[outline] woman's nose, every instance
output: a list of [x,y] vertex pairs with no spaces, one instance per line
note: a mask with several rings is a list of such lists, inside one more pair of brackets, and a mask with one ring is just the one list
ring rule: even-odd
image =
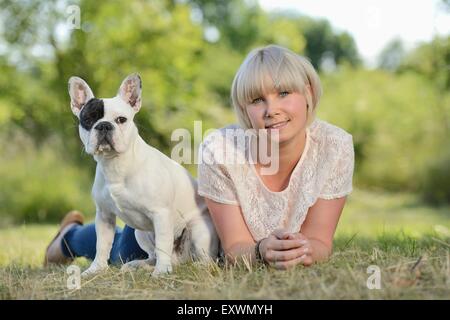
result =
[[276,101],[267,99],[266,102],[266,108],[265,117],[272,117],[279,114],[280,113],[279,106],[280,108],[280,104]]

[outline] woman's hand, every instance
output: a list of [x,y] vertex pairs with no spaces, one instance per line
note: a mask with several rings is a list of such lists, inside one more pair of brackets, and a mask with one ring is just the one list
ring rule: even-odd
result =
[[300,233],[290,233],[285,230],[281,229],[275,231],[268,237],[261,242],[260,247],[261,256],[267,263],[275,268],[284,270],[293,267],[298,264],[302,264],[309,267],[313,262],[312,255],[313,249],[308,239]]

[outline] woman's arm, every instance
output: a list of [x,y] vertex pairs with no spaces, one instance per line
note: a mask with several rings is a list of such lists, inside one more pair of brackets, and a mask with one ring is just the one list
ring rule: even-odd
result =
[[319,198],[313,206],[309,210],[306,218],[301,227],[300,238],[302,234],[309,242],[311,249],[310,251],[311,263],[318,261],[323,261],[328,259],[332,252],[333,239],[336,228],[344,206],[346,201],[346,197],[338,198],[337,199],[327,200]]
[[[301,228],[300,232],[293,234],[286,230],[275,230],[272,235],[261,243],[261,249],[264,253],[266,260],[272,261],[271,265],[278,269],[287,269],[298,264],[309,266],[316,262],[325,261],[331,256],[333,239],[339,218],[345,205],[346,197],[330,200],[318,199],[314,205],[309,210],[306,218]],[[290,247],[290,250],[274,249],[273,244],[280,243],[285,244],[293,239],[301,242],[295,247]]]
[[243,218],[242,212],[240,206],[220,203],[207,198],[204,198],[208,207],[214,224],[221,242],[226,258],[234,262],[240,257],[245,256],[252,261],[256,260],[254,252],[255,242],[252,237]]
[[[251,262],[256,262],[255,247],[256,244],[244,220],[240,206],[224,204],[205,198],[208,207],[214,224],[221,242],[226,259],[234,263],[239,259],[244,257]],[[284,265],[279,264],[279,255],[282,254],[285,259],[289,260],[285,266],[294,265],[300,262],[299,258],[304,254],[303,241],[298,239],[282,239],[277,238],[277,230],[261,243],[260,250],[261,254],[266,262],[277,268],[285,269]]]

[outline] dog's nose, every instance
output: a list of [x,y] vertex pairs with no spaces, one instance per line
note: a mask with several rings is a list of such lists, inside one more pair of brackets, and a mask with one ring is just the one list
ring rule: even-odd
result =
[[109,122],[105,121],[98,123],[95,127],[96,130],[103,131],[110,131],[114,129],[113,125]]

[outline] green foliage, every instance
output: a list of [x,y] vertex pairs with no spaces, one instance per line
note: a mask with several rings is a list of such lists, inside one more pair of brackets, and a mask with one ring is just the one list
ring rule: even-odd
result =
[[378,58],[378,64],[379,68],[391,71],[396,71],[402,62],[406,53],[401,40],[399,39],[394,39],[383,49]]
[[336,64],[346,62],[354,66],[360,65],[360,59],[357,52],[356,45],[353,39],[349,34],[345,32],[337,34],[334,32],[327,20],[314,20],[305,18],[299,20],[299,26],[306,39],[307,45],[305,52],[305,55],[309,58],[316,69],[320,69],[322,60],[328,55],[331,55]]
[[[141,134],[147,142],[169,155],[174,142],[170,140],[172,131],[177,128],[186,128],[193,133],[193,121],[202,120],[203,131],[236,122],[229,98],[230,86],[236,70],[250,49],[272,43],[280,44],[307,56],[319,70],[323,61],[331,57],[337,66],[336,72],[321,74],[325,92],[319,111],[319,116],[353,133],[356,155],[355,186],[420,192],[429,201],[435,203],[447,201],[450,188],[448,176],[448,145],[450,110],[449,83],[449,37],[438,38],[407,54],[398,67],[389,72],[362,69],[354,41],[349,34],[336,32],[327,21],[313,19],[290,12],[265,13],[254,1],[235,0],[145,1],[76,1],[81,10],[81,29],[69,30],[65,27],[68,1],[62,0],[14,1],[6,0],[0,3],[2,23],[0,38],[6,49],[0,55],[0,136],[2,140],[0,211],[15,221],[57,219],[66,209],[77,208],[93,210],[89,193],[94,161],[83,153],[77,130],[77,120],[70,111],[67,81],[70,76],[77,75],[85,79],[98,97],[110,97],[115,95],[122,80],[128,73],[139,72],[143,80],[143,107],[135,119]],[[208,39],[206,30],[218,30],[218,39]],[[12,140],[21,135],[14,152],[7,148]],[[63,37],[60,31],[65,28],[67,32]]]
[[449,185],[450,177],[450,143],[443,151],[430,161],[427,172],[423,176],[423,183],[421,188],[421,192],[425,200],[430,203],[437,204],[450,203],[450,189]]
[[[434,154],[430,155],[427,165],[427,170],[422,174],[420,191],[424,199],[431,203],[436,204],[446,203],[450,202],[450,175],[449,171],[450,165],[450,147],[449,143],[450,131],[450,74],[449,70],[450,62],[450,36],[437,37],[429,43],[424,43],[406,57],[399,69],[399,73],[408,72],[413,72],[426,79],[430,86],[434,88],[436,98],[429,104],[431,111],[435,116],[435,124],[438,130],[436,139],[440,141],[436,146]],[[448,12],[448,0],[445,4]]]
[[256,1],[226,0],[190,0],[194,8],[201,13],[201,21],[204,26],[214,26],[220,31],[220,41],[224,43],[230,48],[237,51],[242,55],[246,55],[249,50],[255,47],[274,43],[287,47],[296,52],[305,54],[312,62],[315,67],[319,68],[324,57],[331,55],[336,63],[347,62],[354,66],[359,65],[360,60],[354,40],[347,32],[335,32],[327,20],[316,20],[291,11],[264,12],[256,5]]
[[[414,73],[407,72],[396,75],[379,70],[366,70],[343,67],[337,72],[323,77],[324,95],[318,111],[319,116],[345,129],[353,135],[356,158],[356,184],[360,186],[390,190],[411,190],[418,191],[422,189],[420,176],[426,173],[430,161],[441,153],[447,145],[448,136],[442,122],[442,114],[436,111],[435,106],[440,103],[440,92],[430,85],[428,80]],[[447,115],[450,111],[448,104],[444,109]]]
[[[9,137],[0,145],[0,151],[2,155],[0,159],[0,207],[1,225],[12,223],[37,222],[51,221],[58,222],[67,211],[77,208],[91,215],[95,212],[91,195],[92,177],[88,172],[70,164],[63,153],[54,150],[61,150],[61,141],[50,141],[38,148],[25,136],[16,132],[15,136]],[[87,161],[92,162],[90,158],[85,157]]]
[[429,43],[422,44],[422,45],[408,55],[404,60],[401,66],[401,71],[406,70],[412,70],[424,76],[437,86],[439,89],[448,91],[450,88],[450,75],[449,71],[450,59],[450,35],[448,36],[438,36]]

